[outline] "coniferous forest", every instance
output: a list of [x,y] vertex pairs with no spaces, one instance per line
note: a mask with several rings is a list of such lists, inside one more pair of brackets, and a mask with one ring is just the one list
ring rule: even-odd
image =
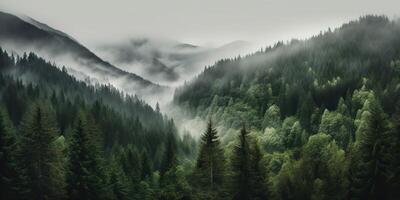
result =
[[156,105],[154,109],[138,96],[127,94],[112,85],[77,79],[69,73],[66,66],[60,66],[30,52],[19,55],[0,48],[0,199],[85,199],[179,200],[216,199],[255,200],[276,199],[281,200],[368,199],[391,200],[400,199],[400,22],[383,16],[367,15],[333,30],[329,29],[306,40],[279,42],[248,55],[218,61],[212,66],[207,66],[202,73],[175,90],[172,106],[179,108],[189,118],[199,117],[207,124],[202,129],[189,131],[201,134],[198,138],[177,129],[182,121],[175,120]]

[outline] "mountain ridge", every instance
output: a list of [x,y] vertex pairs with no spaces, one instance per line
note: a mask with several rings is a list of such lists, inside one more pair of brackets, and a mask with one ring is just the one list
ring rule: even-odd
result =
[[[64,65],[72,68],[85,74],[89,77],[97,79],[100,82],[109,81],[117,87],[129,93],[134,93],[140,95],[148,95],[155,92],[162,92],[168,88],[147,80],[136,74],[125,71],[100,58],[94,53],[67,34],[48,26],[29,17],[23,17],[25,20],[17,16],[4,12],[0,12],[0,23],[4,27],[0,31],[0,39],[5,47],[2,48],[7,48],[7,43],[12,49],[15,48],[21,52],[19,53],[33,51],[42,55],[46,55],[58,64]],[[120,82],[113,81],[117,78]]]

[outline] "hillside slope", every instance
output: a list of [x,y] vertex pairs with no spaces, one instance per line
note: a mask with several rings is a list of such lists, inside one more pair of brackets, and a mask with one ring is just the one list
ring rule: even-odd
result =
[[43,57],[60,65],[64,65],[69,67],[68,72],[83,80],[88,78],[93,81],[103,83],[110,83],[128,93],[144,96],[154,93],[163,92],[166,88],[148,81],[133,73],[126,72],[103,60],[71,37],[64,33],[27,17],[20,18],[10,14],[0,12],[0,23],[2,27],[0,30],[0,41],[3,48],[19,54],[32,51]]
[[[355,90],[360,88],[364,85],[369,89],[374,91],[381,101],[385,111],[390,114],[394,112],[394,105],[399,104],[399,70],[398,61],[400,57],[400,23],[381,16],[367,16],[344,25],[333,31],[329,30],[305,41],[293,40],[288,43],[279,42],[274,46],[241,58],[221,60],[215,65],[206,69],[196,78],[175,91],[174,103],[189,110],[192,114],[204,117],[213,116],[218,120],[223,120],[230,127],[238,127],[243,120],[256,128],[266,128],[263,124],[264,116],[272,104],[279,107],[282,119],[291,116],[300,117],[308,104],[312,113],[316,109],[335,110],[341,97],[350,105],[351,98]],[[310,119],[304,119],[302,125],[309,128]],[[353,114],[358,110],[353,108]]]

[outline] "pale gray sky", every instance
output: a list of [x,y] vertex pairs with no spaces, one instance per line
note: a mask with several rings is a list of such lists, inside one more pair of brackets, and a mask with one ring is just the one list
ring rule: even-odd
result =
[[85,44],[90,44],[122,38],[148,35],[154,37],[170,38],[190,43],[219,45],[234,40],[256,41],[269,44],[278,40],[288,40],[294,37],[304,38],[330,27],[335,27],[349,20],[357,18],[361,15],[370,14],[385,14],[391,17],[400,17],[400,0],[262,0],[130,0],[18,0],[0,0],[0,10],[20,14],[24,14],[69,34]]

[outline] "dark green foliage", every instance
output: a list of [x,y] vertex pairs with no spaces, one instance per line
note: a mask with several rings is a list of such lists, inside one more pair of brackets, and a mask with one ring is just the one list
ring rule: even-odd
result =
[[125,200],[132,199],[132,198],[129,193],[130,189],[130,186],[128,178],[125,175],[121,167],[114,157],[111,160],[111,164],[109,185],[107,189],[111,190],[113,195],[111,199],[121,200]]
[[161,189],[158,199],[169,200],[189,199],[192,194],[190,192],[190,188],[188,184],[181,168],[177,166],[178,162],[176,152],[177,150],[174,136],[172,134],[168,136],[166,143],[166,148],[163,162],[161,166],[160,176],[160,183]]
[[68,146],[69,150],[68,160],[67,183],[68,194],[70,199],[100,199],[105,197],[105,177],[100,149],[100,145],[97,141],[98,135],[99,134],[95,124],[93,122],[85,113],[81,112],[77,118],[75,127],[70,139]]
[[18,187],[18,191],[21,197],[31,199],[61,199],[65,197],[65,181],[63,164],[60,158],[62,154],[56,146],[55,142],[59,134],[57,130],[51,113],[45,106],[38,104],[34,104],[30,110],[25,116],[21,126],[21,132],[17,157],[18,161],[18,173],[20,177],[20,182]]
[[170,170],[175,167],[176,167],[177,163],[177,157],[176,153],[177,149],[174,136],[173,134],[169,134],[165,145],[165,152],[163,161],[161,167],[160,172],[161,178]]
[[142,169],[141,174],[141,179],[143,180],[149,178],[151,178],[153,170],[152,164],[150,159],[149,158],[147,151],[143,151],[141,155],[141,165]]
[[255,140],[251,149],[250,171],[251,189],[250,188],[251,194],[251,199],[256,200],[266,200],[268,196],[268,189],[266,183],[266,170],[264,164],[263,162],[262,164],[263,155],[259,146],[257,142]]
[[204,133],[201,137],[201,141],[199,153],[194,171],[195,180],[193,180],[196,190],[200,190],[199,193],[203,193],[201,198],[216,198],[217,192],[222,188],[225,181],[226,174],[225,167],[225,162],[224,155],[218,136],[217,132],[212,123],[211,118],[207,125],[206,131]]
[[[195,140],[186,132],[179,136],[173,120],[163,115],[157,103],[154,110],[137,97],[124,94],[111,86],[94,84],[77,80],[67,73],[67,68],[60,69],[31,53],[15,57],[0,49],[0,104],[4,105],[5,111],[0,113],[0,190],[2,199],[13,199],[15,193],[20,199],[164,199],[314,199],[398,199],[400,195],[400,120],[399,109],[394,107],[400,103],[400,23],[381,16],[366,16],[342,26],[333,31],[329,30],[304,41],[295,40],[285,43],[281,42],[248,56],[222,60],[204,70],[197,78],[176,91],[173,102],[196,116],[216,119],[219,132],[210,120],[197,148]],[[235,144],[234,135],[241,126],[241,122],[249,126],[243,127]],[[35,102],[42,102],[33,106],[32,112],[28,108]],[[226,162],[225,157],[233,158]]]
[[247,200],[251,199],[251,192],[252,188],[251,179],[251,158],[250,146],[248,140],[248,133],[244,125],[240,132],[238,144],[235,146],[232,161],[233,178],[232,183],[233,184],[232,189],[233,199],[238,200]]
[[[154,199],[159,191],[159,177],[154,175],[155,170],[162,170],[163,180],[168,179],[168,188],[174,188],[173,193],[178,194],[184,191],[189,191],[189,186],[186,182],[186,174],[179,170],[178,176],[168,172],[177,171],[178,163],[178,157],[193,157],[195,151],[187,148],[194,144],[193,138],[185,137],[185,142],[175,136],[177,132],[173,120],[163,117],[159,109],[154,110],[135,96],[126,95],[109,85],[92,85],[88,82],[80,82],[68,74],[65,66],[61,70],[32,53],[16,58],[9,56],[6,51],[0,50],[0,100],[6,109],[5,113],[11,113],[11,120],[14,125],[19,125],[30,104],[34,102],[44,102],[49,107],[44,110],[51,110],[51,117],[47,116],[41,121],[46,127],[51,126],[43,137],[38,137],[32,129],[33,125],[29,127],[23,124],[16,132],[16,145],[13,141],[12,123],[5,123],[4,142],[4,150],[21,146],[15,154],[15,167],[13,159],[4,151],[4,167],[14,167],[9,170],[4,169],[4,176],[9,176],[14,169],[21,177],[17,179],[13,176],[2,189],[8,198],[13,198],[9,187],[17,192],[18,196],[24,197],[31,195],[33,199],[60,198],[67,197],[71,199],[124,199],[128,198],[143,199]],[[45,161],[53,163],[51,168],[41,173],[55,173],[44,185],[32,184],[32,176],[39,176],[30,167],[36,163],[31,161],[30,154],[46,155]],[[43,195],[54,195],[51,197],[33,196],[33,190],[37,187],[42,190],[52,190],[42,192]],[[35,147],[40,144],[40,149],[31,151],[31,146]],[[116,161],[115,165],[108,164]],[[37,139],[42,141],[36,144]],[[182,180],[177,183],[175,179]]]
[[[203,118],[214,117],[222,128],[240,129],[240,121],[244,121],[254,132],[250,134],[259,140],[262,149],[267,151],[267,178],[269,197],[279,199],[373,199],[398,198],[400,181],[397,168],[399,164],[397,124],[394,107],[400,103],[400,60],[400,20],[390,20],[384,16],[369,15],[343,25],[333,31],[329,30],[306,40],[294,40],[285,43],[279,42],[275,45],[246,56],[220,60],[213,66],[208,67],[195,79],[176,90],[173,103],[189,110],[192,114]],[[231,153],[233,137],[226,134],[224,138],[227,145],[227,152]],[[235,192],[243,190],[247,193],[252,192],[245,188],[249,187],[244,179],[242,184]],[[247,173],[247,167],[240,170],[234,168],[233,174]],[[237,163],[237,148],[233,150],[234,157],[233,164]],[[393,116],[390,124],[387,116]]]
[[257,143],[258,142],[253,141],[244,125],[241,130],[238,139],[238,144],[234,147],[233,157],[231,161],[232,167],[232,174],[233,172],[231,194],[233,195],[232,199],[244,200],[249,199],[253,200],[260,199],[267,199],[267,191],[265,175],[265,169],[262,165],[262,159],[263,155]]
[[[382,102],[389,102],[384,107],[384,111],[389,114],[393,114],[392,106],[399,102],[400,98],[396,85],[400,82],[394,70],[398,68],[395,61],[400,58],[399,43],[400,25],[399,21],[389,21],[385,16],[366,16],[351,22],[333,31],[322,33],[304,41],[294,40],[285,44],[280,43],[244,57],[220,60],[213,67],[208,67],[195,79],[177,90],[174,97],[175,104],[179,105],[204,118],[217,111],[230,114],[218,119],[231,126],[230,119],[238,115],[250,116],[242,119],[251,127],[261,128],[259,121],[263,120],[265,110],[272,104],[279,106],[282,119],[296,114],[303,128],[308,131],[312,130],[310,119],[316,107],[323,111],[325,108],[331,111],[336,109],[340,98],[347,100],[345,96],[360,87],[364,77],[371,81],[371,87],[378,95],[382,95]],[[211,114],[208,109],[217,95],[218,97],[218,106]],[[355,106],[348,108],[356,112],[359,108]],[[240,124],[236,123],[234,128],[240,128]],[[257,98],[253,98],[256,94]]]
[[10,122],[6,113],[0,108],[0,195],[0,199],[16,199],[17,195],[16,190],[15,192],[16,182],[17,172],[15,168],[16,167],[15,150],[17,148],[16,143],[16,137]]
[[390,144],[387,131],[387,127],[384,114],[382,109],[376,101],[373,98],[371,102],[366,102],[367,109],[362,114],[361,122],[357,132],[357,138],[354,149],[352,160],[351,176],[350,180],[351,182],[350,199],[386,199],[388,183],[387,184],[388,162],[388,155],[387,149]]
[[390,185],[389,192],[389,198],[395,199],[395,198],[400,196],[400,142],[400,114],[398,109],[397,107],[397,112],[394,114],[392,122],[392,126],[390,130],[390,134],[389,138],[391,143],[390,148],[390,165],[389,176],[388,181]]

